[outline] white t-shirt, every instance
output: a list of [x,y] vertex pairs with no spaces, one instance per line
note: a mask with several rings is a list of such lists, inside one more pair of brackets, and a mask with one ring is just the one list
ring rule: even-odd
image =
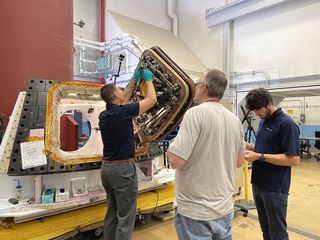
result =
[[202,220],[206,221],[220,218],[228,214],[233,211],[233,201],[232,197],[234,189],[234,179],[238,154],[245,151],[245,143],[243,139],[243,130],[242,125],[238,117],[225,108],[223,105],[217,102],[205,102],[188,110],[185,114],[176,137],[169,147],[169,151],[187,161],[182,168],[176,170],[176,190],[177,212],[185,216],[197,220]]

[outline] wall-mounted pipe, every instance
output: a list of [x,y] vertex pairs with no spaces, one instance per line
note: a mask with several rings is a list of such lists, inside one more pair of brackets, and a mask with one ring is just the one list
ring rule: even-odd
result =
[[[277,106],[281,107],[282,105],[281,104],[288,102],[299,102],[300,104],[300,106],[297,106],[302,110],[304,110],[302,106],[303,106],[303,104],[302,100],[294,99],[288,99],[284,100]],[[291,106],[284,106],[287,107],[295,107],[295,105]]]
[[101,0],[101,20],[100,18],[101,22],[101,42],[105,42],[105,0]]
[[[220,24],[225,22],[235,20],[257,12],[262,12],[271,8],[277,7],[283,4],[287,4],[289,3],[293,6],[301,6],[300,2],[309,2],[307,1],[302,1],[280,0],[237,0],[223,6],[219,8],[211,8],[206,10],[206,18],[208,25],[208,27],[212,27]],[[299,2],[299,4],[296,3]]]
[[176,7],[175,4],[175,0],[167,0],[167,14],[172,21],[172,31],[174,35],[174,36],[178,37],[178,18],[175,12]]
[[[105,0],[101,0],[100,19],[101,23],[100,24],[101,30],[100,28],[101,42],[104,43],[105,41],[105,10],[106,12],[105,5]],[[100,76],[99,81],[101,83],[106,83],[106,80],[104,76]],[[103,51],[100,52],[102,58],[105,54],[105,52]]]
[[105,49],[102,47],[98,47],[83,43],[76,42],[73,44],[77,46],[86,47],[92,49],[94,49],[102,51]]
[[105,45],[105,43],[98,42],[82,38],[78,37],[74,37],[74,40],[81,42],[80,43],[84,42],[85,43],[90,43],[96,45],[100,47],[104,47]]
[[[231,21],[229,21],[224,23],[223,34],[223,71],[225,74],[227,78],[228,82],[231,82],[229,81],[230,75],[230,68],[232,68],[231,63],[231,44],[233,44],[231,41],[231,37],[233,29],[232,24],[233,26],[233,22]],[[229,83],[227,87],[229,88]]]
[[252,75],[254,76],[258,74],[262,74],[265,78],[267,80],[271,79],[270,78],[269,73],[265,72],[267,71],[260,70],[256,70],[258,71],[241,72],[232,72],[231,71],[230,76],[237,77],[243,76]]
[[[263,70],[256,70],[258,71],[241,72],[230,72],[230,77],[232,77],[232,79],[237,78],[242,76],[246,76],[250,75],[255,76],[259,74],[263,75],[265,79],[265,83],[267,87],[268,86],[268,82],[270,79],[270,74],[267,72]],[[239,82],[234,82],[233,80],[232,84],[239,84]],[[253,83],[257,81],[255,81],[250,82]]]

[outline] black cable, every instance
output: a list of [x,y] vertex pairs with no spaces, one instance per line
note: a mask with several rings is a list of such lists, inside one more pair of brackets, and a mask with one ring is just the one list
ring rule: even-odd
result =
[[153,190],[151,191],[157,194],[157,199],[156,204],[153,210],[151,215],[153,215],[155,212],[158,206],[159,200],[159,192],[155,190]]

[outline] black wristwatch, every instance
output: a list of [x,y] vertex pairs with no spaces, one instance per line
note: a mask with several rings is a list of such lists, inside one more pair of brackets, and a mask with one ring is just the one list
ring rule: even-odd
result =
[[259,161],[265,162],[265,158],[263,152],[260,156]]

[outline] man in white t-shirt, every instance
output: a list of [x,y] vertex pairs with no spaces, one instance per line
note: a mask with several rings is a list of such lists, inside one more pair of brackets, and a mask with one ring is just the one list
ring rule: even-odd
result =
[[218,70],[209,70],[196,82],[195,102],[200,105],[191,108],[186,112],[180,126],[178,134],[168,149],[168,156],[171,167],[176,170],[176,201],[177,205],[175,219],[175,223],[176,229],[179,239],[183,240],[194,239],[232,239],[233,198],[234,182],[236,167],[240,167],[243,163],[244,159],[245,143],[243,139],[243,129],[239,118],[223,106],[220,101],[225,91],[227,84],[227,80],[222,72]]

